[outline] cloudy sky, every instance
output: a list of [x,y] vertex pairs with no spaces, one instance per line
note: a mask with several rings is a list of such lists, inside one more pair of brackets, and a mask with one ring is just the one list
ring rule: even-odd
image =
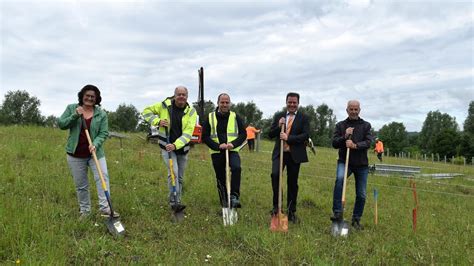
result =
[[228,91],[234,103],[254,101],[267,118],[284,106],[286,92],[295,91],[301,94],[300,104],[317,106],[324,102],[335,111],[338,121],[346,117],[345,106],[348,99],[360,99],[362,108],[361,117],[370,122],[376,130],[392,121],[403,122],[409,131],[419,131],[428,112],[437,110],[455,117],[462,128],[470,101],[474,100],[473,71],[473,1],[467,1],[287,1],[72,1],[42,1],[5,0],[0,3],[1,64],[0,91],[2,97],[9,90],[26,90],[41,100],[42,115],[61,115],[67,104],[75,102],[79,90],[86,84],[95,84],[102,90],[104,108],[114,111],[120,103],[132,104],[139,110],[170,95],[177,85],[185,85],[190,89],[189,101],[196,102],[198,92],[198,68],[203,66],[205,74],[205,99],[215,101],[219,93]]

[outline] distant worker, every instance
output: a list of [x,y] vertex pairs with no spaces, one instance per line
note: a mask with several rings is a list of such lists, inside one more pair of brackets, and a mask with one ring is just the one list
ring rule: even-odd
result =
[[382,156],[384,152],[384,146],[382,141],[378,138],[374,139],[376,140],[374,152],[377,153],[377,158],[378,158],[381,163],[382,161]]
[[[64,112],[58,120],[59,127],[64,130],[69,130],[69,136],[66,146],[67,160],[76,188],[76,193],[79,205],[80,217],[81,220],[86,219],[90,216],[91,210],[91,202],[89,190],[88,173],[90,167],[94,177],[97,189],[100,213],[103,217],[110,217],[111,211],[101,183],[97,166],[93,161],[92,154],[95,151],[105,180],[107,190],[110,192],[109,178],[104,150],[104,144],[109,134],[107,113],[100,107],[102,99],[99,89],[93,85],[87,85],[82,88],[78,94],[78,103],[69,104]],[[83,118],[89,130],[92,141],[92,145],[89,144],[82,122]],[[114,216],[118,217],[119,213],[114,210]]]
[[[163,159],[168,170],[169,203],[172,210],[176,213],[183,211],[186,206],[181,204],[181,199],[184,182],[184,173],[187,163],[191,137],[193,133],[196,122],[197,116],[196,110],[187,103],[188,95],[188,89],[182,85],[175,88],[174,95],[167,98],[163,101],[150,106],[146,107],[142,113],[144,120],[154,127],[158,127],[159,143]],[[169,161],[169,153],[173,162],[173,172],[177,178],[175,183],[176,193],[176,200],[173,194],[173,188],[171,178],[171,173]]]
[[247,136],[247,141],[248,147],[250,152],[253,152],[255,149],[255,142],[256,134],[260,133],[262,131],[260,130],[255,128],[252,123],[249,123],[248,127],[246,128]]
[[240,195],[241,171],[241,162],[239,154],[240,149],[246,138],[246,132],[241,118],[234,112],[230,110],[230,95],[223,93],[218,96],[218,105],[217,109],[209,114],[208,119],[204,121],[203,129],[203,141],[209,148],[211,155],[213,167],[215,171],[218,191],[219,196],[222,207],[227,207],[226,178],[226,150],[229,150],[229,164],[231,173],[230,202],[232,208],[241,208]]
[[335,129],[333,136],[332,145],[334,148],[339,149],[336,174],[336,179],[333,194],[333,215],[330,220],[339,222],[343,220],[342,213],[342,197],[347,148],[349,148],[348,176],[354,173],[355,178],[356,198],[352,218],[352,226],[359,231],[363,228],[360,222],[364,210],[366,198],[367,181],[369,169],[367,152],[370,146],[372,140],[371,129],[371,124],[359,117],[360,110],[360,104],[357,100],[352,100],[347,103],[346,111],[349,116],[344,120],[337,123]]

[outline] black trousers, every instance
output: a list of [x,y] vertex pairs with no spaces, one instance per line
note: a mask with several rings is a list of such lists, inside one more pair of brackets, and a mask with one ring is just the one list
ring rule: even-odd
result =
[[[218,191],[220,201],[222,206],[225,207],[228,205],[227,199],[226,180],[226,164],[225,151],[220,153],[214,153],[211,155],[213,166],[215,171]],[[229,162],[231,173],[231,196],[240,197],[241,170],[241,161],[238,152],[229,151]]]
[[[297,199],[298,193],[298,179],[300,167],[300,163],[295,163],[291,157],[291,154],[288,152],[284,152],[283,159],[283,169],[287,168],[287,208],[289,212],[296,212]],[[272,161],[272,170],[271,177],[272,181],[273,197],[273,208],[278,208],[279,170],[279,156]]]
[[255,139],[249,139],[247,140],[249,151],[254,151],[255,149]]

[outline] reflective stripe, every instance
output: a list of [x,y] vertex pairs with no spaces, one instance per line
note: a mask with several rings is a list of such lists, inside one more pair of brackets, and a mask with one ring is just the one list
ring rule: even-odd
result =
[[190,150],[190,146],[188,145],[186,145],[183,149],[184,152],[186,152]]
[[186,144],[190,139],[191,138],[186,139],[186,138],[182,136],[180,137],[176,140],[180,140],[180,141],[184,143],[182,144]]
[[152,125],[158,125],[160,120],[160,118],[156,116],[156,117],[150,120],[149,123]]
[[150,112],[151,113],[143,114],[143,118],[146,120],[152,119],[150,118],[156,115],[154,115],[154,114]]
[[193,116],[196,111],[194,108],[192,108],[190,114],[188,115]]
[[214,135],[210,135],[211,138],[217,138],[217,134],[212,134]]
[[[235,112],[231,111],[230,112],[227,125],[227,141],[228,143],[234,141],[238,136],[238,125]],[[211,139],[217,143],[219,143],[216,124],[217,126],[217,121],[216,112],[213,112],[209,114],[209,120],[211,127],[211,133],[210,135]],[[230,151],[240,151],[241,147],[233,147],[235,148]],[[215,151],[211,149],[209,149],[210,153],[218,153],[221,151]]]
[[191,139],[192,136],[188,134],[184,133],[183,132],[182,136],[188,139]]
[[227,136],[238,137],[238,133],[228,133]]

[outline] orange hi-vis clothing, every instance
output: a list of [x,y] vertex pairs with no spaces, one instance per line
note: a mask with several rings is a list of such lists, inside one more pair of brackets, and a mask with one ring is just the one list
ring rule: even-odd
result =
[[247,140],[251,139],[255,139],[256,135],[256,133],[259,133],[260,131],[261,130],[257,130],[255,127],[249,126],[246,128],[247,136]]
[[383,142],[379,140],[378,142],[377,140],[374,151],[378,153],[383,153],[384,151]]

